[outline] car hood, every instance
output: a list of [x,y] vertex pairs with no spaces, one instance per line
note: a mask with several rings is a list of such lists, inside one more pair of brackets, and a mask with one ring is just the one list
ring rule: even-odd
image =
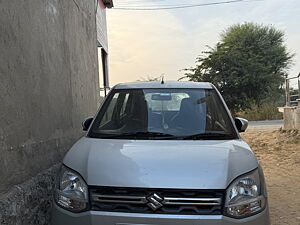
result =
[[201,140],[197,141],[189,140],[130,140],[98,139],[83,137],[73,146],[64,158],[64,164],[70,168],[78,172],[84,178],[88,185],[104,186],[162,188],[203,189],[226,189],[229,184],[237,177],[258,167],[258,163],[256,158],[247,144],[242,140],[225,140],[205,141]]

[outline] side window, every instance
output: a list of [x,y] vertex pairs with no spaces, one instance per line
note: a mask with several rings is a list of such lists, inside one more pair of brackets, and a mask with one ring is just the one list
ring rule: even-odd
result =
[[126,93],[124,99],[121,110],[120,111],[120,117],[124,116],[126,114],[126,110],[129,96],[129,93]]
[[206,91],[206,95],[208,96],[210,100],[207,102],[209,103],[207,107],[207,114],[211,119],[211,125],[210,129],[217,131],[222,131],[231,132],[227,129],[231,127],[230,124],[230,120],[226,111],[220,98],[216,92],[212,90],[208,91]]
[[152,95],[158,94],[160,93],[147,93],[145,97],[146,100],[150,109],[153,111],[179,111],[180,109],[182,99],[189,98],[189,95],[186,93],[171,93],[171,100],[169,101],[160,101],[152,100]]
[[180,109],[181,103],[183,99],[188,98],[189,98],[189,95],[186,93],[173,93],[171,94],[172,98],[172,102],[171,100],[170,102],[167,106],[168,111],[179,111]]
[[99,125],[100,127],[111,121],[113,113],[114,113],[116,106],[117,101],[119,96],[119,93],[115,93],[115,94],[110,102],[109,106],[108,106],[107,110],[104,115],[102,119],[100,124]]

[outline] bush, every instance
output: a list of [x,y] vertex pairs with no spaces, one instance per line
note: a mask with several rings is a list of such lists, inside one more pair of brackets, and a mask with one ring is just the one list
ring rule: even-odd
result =
[[277,106],[273,104],[265,103],[259,107],[253,104],[250,109],[237,113],[237,116],[244,118],[251,121],[268,120],[274,120],[283,119],[283,114],[279,112]]

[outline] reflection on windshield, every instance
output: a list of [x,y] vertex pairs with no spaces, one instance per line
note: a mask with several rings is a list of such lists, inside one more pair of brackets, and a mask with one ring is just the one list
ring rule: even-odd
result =
[[[113,138],[163,139],[180,138],[213,138],[222,139],[235,137],[235,132],[224,106],[215,90],[211,89],[130,89],[128,90],[115,90],[112,92],[103,106],[93,125],[91,133],[92,137]],[[202,136],[198,134],[211,134]]]

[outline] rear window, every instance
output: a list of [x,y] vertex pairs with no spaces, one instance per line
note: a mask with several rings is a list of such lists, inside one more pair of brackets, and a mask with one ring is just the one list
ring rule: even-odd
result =
[[163,134],[178,138],[187,137],[192,135],[213,133],[222,135],[234,138],[236,134],[229,116],[217,92],[213,89],[131,89],[125,90],[114,90],[109,94],[108,98],[102,107],[93,124],[91,131],[92,137],[111,137],[122,138],[122,134],[126,138],[131,138],[129,134],[141,133],[145,134],[145,139],[155,138],[157,134]]

